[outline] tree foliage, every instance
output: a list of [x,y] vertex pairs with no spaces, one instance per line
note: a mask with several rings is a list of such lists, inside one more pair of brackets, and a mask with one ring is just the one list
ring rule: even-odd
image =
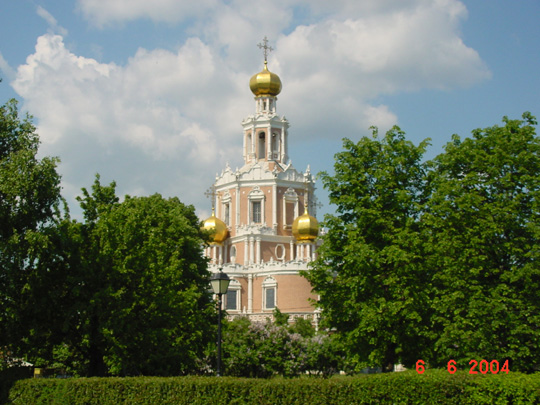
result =
[[423,287],[427,280],[422,255],[422,242],[419,231],[420,208],[423,200],[424,166],[421,162],[427,140],[416,146],[406,140],[403,132],[395,126],[381,140],[375,129],[372,138],[364,137],[356,144],[348,139],[344,140],[344,151],[336,155],[335,174],[322,173],[322,180],[329,193],[330,202],[337,206],[336,215],[327,215],[324,226],[329,227],[313,269],[305,273],[320,298],[319,304],[323,310],[323,322],[328,327],[337,329],[343,338],[352,360],[361,368],[368,365],[390,369],[397,360],[411,365],[423,345],[422,336],[426,326],[426,292]]
[[532,371],[539,366],[540,277],[539,254],[540,141],[535,132],[536,119],[526,112],[521,120],[502,119],[505,125],[476,130],[464,141],[455,135],[443,153],[430,162],[421,163],[427,141],[416,146],[405,140],[403,133],[395,127],[379,140],[375,131],[373,139],[363,138],[356,144],[346,139],[343,152],[336,155],[335,174],[322,173],[322,179],[338,212],[325,218],[326,233],[313,269],[305,274],[320,297],[324,324],[337,330],[353,360],[359,364],[384,367],[397,361],[410,366],[418,359],[428,360],[432,365],[444,365],[452,358],[465,367],[471,359],[511,359],[513,370]]
[[56,171],[57,159],[47,157],[37,158],[39,139],[29,115],[23,118],[19,117],[17,102],[12,99],[0,108],[0,308],[0,351],[14,354],[23,339],[31,334],[35,311],[28,299],[37,278],[49,276],[38,273],[35,264],[35,250],[40,248],[43,242],[43,235],[50,233],[59,216],[60,192],[60,177]]
[[203,237],[199,228],[199,221],[192,206],[185,206],[176,198],[164,199],[158,194],[148,197],[127,197],[119,203],[114,191],[115,184],[103,187],[97,178],[90,193],[85,189],[80,200],[86,220],[84,224],[72,223],[73,236],[80,241],[77,254],[80,259],[80,266],[77,272],[76,305],[72,308],[70,317],[77,326],[69,345],[88,361],[87,375],[112,375],[173,375],[184,374],[192,370],[207,341],[211,318],[210,298],[206,292],[208,281],[206,261],[202,254]]
[[511,359],[513,370],[531,371],[539,365],[540,317],[540,140],[535,133],[536,119],[526,112],[521,121],[503,118],[504,126],[473,130],[472,137],[462,140],[456,135],[446,147],[445,152],[433,160],[429,180],[431,195],[425,217],[429,238],[426,245],[429,249],[427,265],[436,270],[432,281],[436,290],[433,302],[434,313],[436,362],[442,363],[451,358],[466,364],[471,358]]

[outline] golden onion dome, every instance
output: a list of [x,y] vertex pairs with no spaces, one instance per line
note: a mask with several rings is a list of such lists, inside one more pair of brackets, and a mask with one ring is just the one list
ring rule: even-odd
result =
[[212,211],[212,215],[207,219],[203,223],[202,230],[211,231],[210,238],[210,245],[220,245],[227,239],[228,235],[228,229],[226,224],[221,220],[215,216],[214,208]]
[[262,71],[256,74],[251,77],[249,85],[251,90],[255,96],[276,96],[280,93],[282,86],[281,80],[278,75],[269,71],[267,67],[267,62],[265,61],[264,67]]
[[292,227],[292,231],[293,235],[298,243],[307,243],[312,242],[316,239],[318,235],[319,227],[318,222],[316,218],[308,214],[307,207],[304,214],[296,218],[293,223]]

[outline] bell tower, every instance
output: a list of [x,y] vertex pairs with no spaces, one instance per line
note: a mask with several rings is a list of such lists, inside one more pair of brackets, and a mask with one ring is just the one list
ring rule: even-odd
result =
[[289,122],[283,117],[278,117],[276,113],[277,109],[277,95],[281,92],[282,84],[278,75],[269,71],[267,59],[269,52],[273,50],[269,45],[266,36],[261,44],[257,44],[264,52],[264,67],[262,71],[252,76],[249,83],[250,88],[255,97],[255,115],[247,118],[242,123],[244,134],[244,160],[245,164],[261,161],[280,163],[287,163],[288,158],[287,149],[287,142]]
[[[227,164],[212,186],[213,215],[204,223],[205,229],[214,230],[212,242],[205,252],[211,261],[210,271],[216,272],[221,267],[232,280],[224,305],[230,316],[245,315],[255,321],[262,321],[271,316],[275,308],[290,315],[292,321],[296,316],[309,319],[316,324],[318,320],[317,313],[309,299],[316,299],[308,281],[298,273],[308,270],[308,263],[316,258],[316,247],[319,228],[315,218],[316,212],[315,181],[308,167],[304,174],[293,167],[288,155],[289,124],[286,118],[277,115],[277,97],[283,86],[278,75],[269,71],[267,57],[271,49],[266,38],[258,46],[264,51],[264,65],[263,70],[251,77],[249,85],[255,101],[255,113],[242,120],[244,166],[233,171]],[[312,203],[308,214],[308,202]]]

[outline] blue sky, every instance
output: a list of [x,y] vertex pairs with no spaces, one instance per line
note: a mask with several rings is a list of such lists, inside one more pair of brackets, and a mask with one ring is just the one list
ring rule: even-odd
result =
[[[248,85],[250,76],[262,69],[263,56],[256,45],[267,35],[274,50],[269,57],[269,69],[279,74],[284,85],[276,108],[290,121],[290,156],[295,167],[303,172],[310,163],[312,172],[332,171],[333,155],[341,149],[343,136],[356,140],[368,134],[371,124],[385,131],[397,123],[415,144],[428,137],[433,140],[425,158],[437,156],[455,132],[465,138],[473,129],[500,124],[503,115],[518,119],[525,110],[540,117],[540,0],[363,0],[276,0],[271,2],[202,0],[196,2],[179,0],[1,0],[0,15],[0,103],[14,96],[33,116],[42,140],[41,154],[59,156],[64,194],[77,216],[75,197],[82,187],[89,187],[98,171],[105,183],[116,179],[119,194],[178,196],[183,202],[195,205],[202,218],[209,214],[210,203],[203,194],[228,161],[231,167],[242,166],[241,120],[254,112],[254,101]],[[318,216],[332,211],[319,182],[318,194],[324,205]]]

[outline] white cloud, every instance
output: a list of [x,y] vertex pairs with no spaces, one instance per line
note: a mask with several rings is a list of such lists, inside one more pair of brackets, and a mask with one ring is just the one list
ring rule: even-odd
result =
[[[73,193],[81,187],[91,185],[94,173],[99,172],[106,178],[116,179],[121,192],[148,194],[159,191],[166,195],[178,195],[182,201],[203,206],[203,192],[227,160],[234,166],[241,164],[241,120],[254,111],[253,98],[248,89],[248,78],[262,67],[262,56],[255,45],[267,34],[276,50],[270,55],[269,68],[281,76],[283,89],[278,105],[278,113],[286,115],[292,123],[291,136],[297,140],[337,139],[365,134],[372,124],[387,129],[399,120],[387,106],[375,100],[382,95],[425,89],[446,89],[472,85],[490,77],[490,73],[476,51],[465,45],[460,37],[459,24],[467,15],[465,7],[457,0],[355,1],[337,0],[333,2],[299,0],[290,4],[282,0],[261,3],[245,0],[192,2],[173,0],[151,2],[140,0],[79,0],[79,7],[96,26],[147,17],[157,21],[181,21],[197,14],[198,18],[188,30],[192,35],[178,50],[140,49],[124,64],[104,63],[72,53],[65,47],[63,37],[49,33],[38,38],[35,51],[18,70],[13,86],[24,99],[26,108],[37,118],[44,153],[61,156],[65,190]],[[294,26],[294,14],[304,6],[309,23]]]
[[[13,87],[25,99],[25,108],[32,112],[38,120],[38,131],[43,142],[42,153],[61,156],[66,190],[74,190],[73,184],[90,186],[94,173],[99,172],[115,178],[123,189],[144,189],[147,194],[164,189],[174,195],[188,195],[189,199],[197,200],[195,188],[202,181],[193,173],[200,173],[209,183],[212,178],[207,172],[208,167],[221,167],[230,149],[230,133],[217,135],[219,124],[212,119],[214,115],[212,109],[226,103],[227,94],[212,94],[216,80],[216,66],[207,47],[198,39],[189,40],[177,53],[160,50],[151,51],[141,50],[123,67],[112,64],[103,64],[91,59],[77,56],[67,50],[61,36],[46,34],[38,39],[35,53],[27,58],[27,63],[19,67]],[[231,78],[223,78],[223,83],[234,82]],[[143,188],[137,186],[137,178],[144,184]],[[194,185],[192,177],[198,179]]]
[[1,52],[0,53],[0,71],[2,71],[8,80],[11,80],[15,78],[16,74],[15,70],[10,66],[3,56]]
[[64,36],[68,33],[66,29],[61,26],[59,26],[57,21],[52,14],[50,14],[47,10],[40,6],[37,6],[37,7],[36,11],[38,15],[46,21],[49,26],[49,29],[51,33],[57,33]]

